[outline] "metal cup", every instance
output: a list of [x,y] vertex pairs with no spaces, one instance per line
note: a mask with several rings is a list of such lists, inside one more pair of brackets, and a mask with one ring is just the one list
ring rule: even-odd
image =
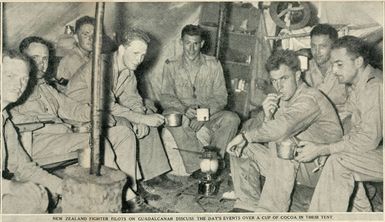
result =
[[200,121],[208,121],[209,119],[209,109],[207,108],[198,108],[197,111],[197,120]]
[[173,127],[177,127],[182,125],[182,114],[178,113],[170,113],[172,114],[168,114],[164,115],[165,119],[165,125],[168,126]]
[[294,159],[296,150],[297,147],[295,143],[290,140],[284,140],[276,144],[277,156],[278,157],[282,159],[290,160]]

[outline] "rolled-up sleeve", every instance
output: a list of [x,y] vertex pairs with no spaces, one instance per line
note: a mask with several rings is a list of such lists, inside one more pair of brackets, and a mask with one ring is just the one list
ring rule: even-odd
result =
[[321,111],[317,102],[313,97],[303,95],[297,98],[295,103],[285,108],[284,112],[281,112],[280,115],[276,115],[275,119],[263,123],[261,127],[250,131],[246,132],[248,138],[253,142],[263,142],[278,141],[285,138],[295,135],[305,129],[320,115]]

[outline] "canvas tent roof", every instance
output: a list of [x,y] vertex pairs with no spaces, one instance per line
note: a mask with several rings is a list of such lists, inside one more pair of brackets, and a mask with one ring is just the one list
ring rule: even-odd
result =
[[[141,69],[147,78],[146,84],[152,93],[148,94],[153,97],[157,94],[160,87],[161,74],[164,61],[169,57],[180,54],[181,50],[178,41],[181,29],[186,24],[198,22],[201,8],[206,3],[200,2],[152,2],[134,3],[106,3],[104,26],[107,35],[113,38],[114,34],[119,31],[121,27],[128,26],[138,27],[149,33],[152,40],[145,63]],[[84,15],[94,16],[95,3],[5,3],[3,10],[3,44],[4,48],[17,48],[21,40],[28,36],[34,35],[41,36],[55,43],[59,36],[63,33],[65,25]],[[320,22],[325,23],[352,25],[377,24],[383,27],[383,2],[348,2],[315,2],[311,3],[316,9]],[[267,16],[266,18],[269,32],[273,33],[275,29],[275,25]],[[255,1],[252,5],[257,5]]]

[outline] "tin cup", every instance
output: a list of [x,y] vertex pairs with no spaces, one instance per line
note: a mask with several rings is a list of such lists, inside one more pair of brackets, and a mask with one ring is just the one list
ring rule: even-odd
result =
[[177,127],[182,125],[182,114],[178,113],[172,113],[164,115],[165,119],[165,125],[168,126],[173,127]]
[[197,111],[197,120],[200,121],[209,121],[209,109],[207,108],[199,108],[195,111]]
[[277,157],[281,158],[282,159],[290,160],[294,159],[297,147],[297,145],[292,141],[287,139],[277,143],[276,146],[277,153]]

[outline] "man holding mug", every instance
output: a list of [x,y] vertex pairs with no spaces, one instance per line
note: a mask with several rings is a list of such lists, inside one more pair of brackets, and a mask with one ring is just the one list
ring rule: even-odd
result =
[[336,41],[332,46],[331,56],[332,70],[337,77],[340,84],[345,84],[348,88],[348,99],[346,105],[346,110],[350,112],[352,116],[352,126],[339,141],[319,143],[311,141],[303,142],[302,152],[298,155],[297,160],[303,162],[309,161],[320,155],[330,155],[314,192],[312,200],[309,207],[309,211],[324,212],[345,212],[349,210],[350,204],[350,200],[354,198],[352,211],[372,211],[371,206],[362,183],[366,181],[383,182],[383,147],[382,143],[383,137],[383,73],[379,70],[372,67],[369,63],[369,52],[367,44],[359,38],[352,36],[344,36]]
[[[320,141],[316,143],[328,143],[328,141],[338,141],[342,136],[342,130],[336,113],[328,99],[319,91],[305,85],[300,78],[300,62],[294,51],[288,50],[278,50],[270,56],[266,63],[266,68],[269,73],[273,85],[277,93],[268,95],[263,103],[264,121],[259,127],[245,131],[235,137],[227,146],[227,152],[231,155],[230,162],[236,198],[236,201],[233,212],[252,211],[284,212],[289,210],[290,198],[296,179],[301,178],[310,181],[314,175],[311,171],[319,166],[318,159],[314,162],[301,164],[276,154],[283,148],[289,146],[284,145],[289,142],[298,143],[297,139],[301,141]],[[259,177],[260,173],[266,177],[264,188],[261,193]],[[259,143],[270,143],[268,148]],[[306,168],[305,165],[313,165]]]
[[[202,37],[203,31],[200,26],[192,25],[187,25],[182,29],[181,36],[181,43],[183,47],[183,52],[181,57],[166,60],[164,67],[160,101],[165,113],[179,113],[184,114],[181,127],[172,127],[168,128],[175,140],[180,152],[187,173],[198,172],[200,160],[198,155],[193,152],[201,152],[204,145],[211,145],[220,149],[220,153],[223,157],[227,143],[236,134],[240,120],[236,114],[229,111],[223,110],[227,103],[227,92],[222,68],[220,62],[213,57],[202,54],[201,49],[205,43]],[[198,139],[197,137],[205,138],[204,141]],[[209,121],[199,121],[205,119]]]
[[[147,105],[139,92],[137,86],[137,79],[135,73],[138,67],[143,61],[147,51],[150,38],[146,33],[139,29],[128,27],[122,33],[117,51],[109,55],[104,55],[101,70],[106,85],[105,89],[107,100],[108,101],[106,107],[117,121],[116,125],[120,128],[131,131],[128,135],[134,133],[139,144],[139,155],[134,154],[120,159],[124,162],[135,162],[138,158],[140,172],[130,174],[137,180],[142,179],[144,183],[139,184],[151,188],[146,190],[143,186],[139,186],[138,190],[142,197],[148,200],[160,200],[160,196],[150,192],[152,186],[161,186],[165,189],[177,189],[181,184],[171,180],[164,174],[170,170],[170,166],[159,135],[157,128],[164,123],[164,117],[160,114],[155,113],[156,107]],[[88,90],[91,86],[90,77],[92,73],[92,62],[88,61],[78,72],[74,74],[68,84],[66,93],[69,97],[80,100],[82,102],[87,102],[91,99]],[[131,148],[136,148],[136,139],[130,139],[132,143]],[[122,155],[117,155],[118,158],[127,154],[122,148]],[[122,134],[119,131],[115,134]]]

